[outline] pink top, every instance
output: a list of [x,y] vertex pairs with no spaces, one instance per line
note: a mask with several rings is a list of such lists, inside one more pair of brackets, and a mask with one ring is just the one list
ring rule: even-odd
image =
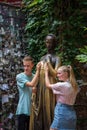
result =
[[52,84],[51,86],[54,94],[56,94],[57,102],[64,103],[65,104],[72,105],[76,102],[75,101],[77,93],[76,91],[75,93],[75,91],[71,85],[71,83],[69,82],[59,82],[55,84]]

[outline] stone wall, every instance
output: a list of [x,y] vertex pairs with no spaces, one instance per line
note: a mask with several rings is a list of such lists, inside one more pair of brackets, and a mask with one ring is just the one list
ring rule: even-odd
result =
[[22,65],[21,60],[25,54],[25,45],[23,33],[24,29],[24,18],[23,13],[20,8],[13,7],[5,4],[0,3],[0,127],[5,127],[5,130],[16,130],[16,123],[15,112],[18,100],[18,95],[16,83],[15,78],[18,72],[22,71]]

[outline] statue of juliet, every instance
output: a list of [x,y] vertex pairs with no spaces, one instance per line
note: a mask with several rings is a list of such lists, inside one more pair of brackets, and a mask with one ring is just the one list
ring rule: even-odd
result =
[[49,75],[51,83],[56,83],[57,81],[56,75],[58,67],[61,65],[61,61],[59,56],[56,55],[55,49],[57,45],[57,40],[55,35],[53,34],[48,34],[45,39],[45,42],[47,50],[47,54],[42,57],[40,61],[41,61],[41,67],[40,74],[38,82],[36,86],[37,90],[37,92],[32,94],[32,104],[31,113],[30,122],[30,126],[29,130],[49,130],[51,123],[53,119],[54,113],[54,109],[56,102],[55,95],[53,95],[52,90],[49,90],[49,89],[45,87],[44,74],[44,65],[46,61],[48,64],[49,69],[50,67],[49,71]]

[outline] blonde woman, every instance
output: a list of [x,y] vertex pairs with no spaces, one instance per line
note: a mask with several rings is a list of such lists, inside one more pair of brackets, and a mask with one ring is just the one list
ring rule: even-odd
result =
[[51,84],[49,79],[48,72],[49,74],[49,70],[47,64],[45,66],[45,78],[46,88],[47,86],[49,90],[50,88],[56,96],[56,99],[57,103],[55,107],[54,114],[54,118],[52,123],[50,127],[50,130],[75,130],[76,128],[76,122],[77,116],[76,118],[76,113],[73,106],[75,102],[76,97],[78,92],[78,88],[75,78],[73,70],[71,66],[70,65],[68,66],[62,66],[58,68],[57,72],[57,76],[59,80],[60,81],[54,84]]

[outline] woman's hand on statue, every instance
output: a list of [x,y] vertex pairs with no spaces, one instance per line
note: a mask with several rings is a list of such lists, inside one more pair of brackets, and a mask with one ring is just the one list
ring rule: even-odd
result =
[[37,88],[35,87],[32,88],[32,93],[36,93],[37,92]]

